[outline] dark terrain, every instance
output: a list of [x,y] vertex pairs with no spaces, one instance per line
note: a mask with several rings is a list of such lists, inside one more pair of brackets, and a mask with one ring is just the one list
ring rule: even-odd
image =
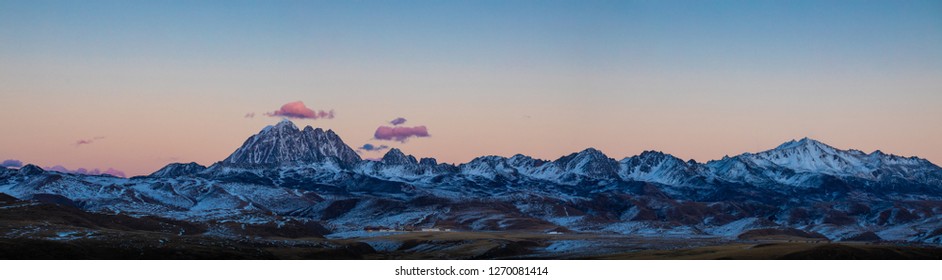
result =
[[246,236],[239,238],[212,235],[205,225],[153,217],[136,217],[85,212],[71,206],[35,200],[24,201],[0,194],[0,259],[311,259],[942,259],[942,247],[878,242],[832,242],[821,236],[793,230],[755,230],[744,234],[737,240],[714,238],[657,238],[636,236],[581,233],[551,234],[521,231],[492,232],[376,232],[350,238],[325,238],[326,229],[302,225],[278,229],[254,225],[242,230],[241,225],[230,225]]

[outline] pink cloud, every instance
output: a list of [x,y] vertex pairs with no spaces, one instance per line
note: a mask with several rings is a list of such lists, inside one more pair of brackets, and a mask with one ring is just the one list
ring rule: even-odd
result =
[[71,170],[61,165],[57,165],[52,167],[46,167],[45,169],[50,171],[54,171],[64,173],[76,174],[89,175],[101,175],[105,174],[114,176],[119,177],[126,177],[126,175],[123,171],[117,170],[113,168],[109,168],[106,170],[102,171],[99,169],[95,169],[89,170],[85,168],[79,168],[75,170]]
[[280,109],[273,112],[266,113],[267,116],[278,117],[283,117],[301,119],[317,119],[321,118],[332,119],[334,118],[334,110],[326,111],[321,110],[319,111],[315,111],[309,108],[301,101],[295,101],[283,105]]
[[104,139],[105,137],[100,136],[89,139],[81,139],[75,142],[75,145],[78,146],[89,144],[91,144],[98,140]]
[[415,137],[428,137],[430,136],[426,127],[425,126],[405,127],[395,127],[381,126],[376,129],[374,134],[374,138],[380,140],[393,140],[401,142],[405,142],[408,138]]
[[251,113],[246,113],[244,116],[244,118],[253,118],[255,117],[255,113],[253,112],[249,112]]

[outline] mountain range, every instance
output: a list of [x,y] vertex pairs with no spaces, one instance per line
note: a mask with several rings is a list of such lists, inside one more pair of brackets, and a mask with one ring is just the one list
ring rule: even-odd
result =
[[789,141],[771,150],[728,157],[704,163],[682,160],[664,152],[650,151],[616,161],[593,147],[550,161],[519,154],[511,157],[483,156],[459,165],[440,163],[434,158],[418,159],[393,147],[379,160],[364,160],[333,131],[308,126],[300,129],[287,119],[250,137],[227,158],[208,167],[193,163],[173,163],[147,176],[124,178],[60,173],[29,165],[16,169],[0,168],[0,191],[18,199],[54,202],[89,212],[163,218],[207,225],[205,235],[244,236],[246,226],[312,225],[317,232],[338,234],[372,228],[443,228],[472,231],[594,232],[620,234],[736,237],[753,229],[787,229],[822,235],[833,240],[871,239],[942,244],[942,168],[922,158],[839,149],[809,138]]

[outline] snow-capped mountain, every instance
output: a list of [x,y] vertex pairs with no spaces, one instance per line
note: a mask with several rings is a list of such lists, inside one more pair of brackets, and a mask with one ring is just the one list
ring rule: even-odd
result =
[[289,121],[283,121],[252,136],[224,160],[207,168],[195,163],[169,165],[148,176],[125,178],[57,173],[28,164],[17,170],[0,168],[0,191],[20,199],[41,199],[64,203],[89,211],[160,217],[198,222],[279,223],[286,219],[322,224],[332,231],[353,231],[368,226],[446,226],[469,230],[548,230],[563,227],[571,230],[639,234],[677,234],[734,236],[743,231],[761,227],[785,227],[817,232],[835,239],[848,238],[869,232],[883,239],[928,242],[942,242],[942,169],[925,159],[838,149],[811,139],[789,141],[772,150],[735,156],[704,163],[685,161],[665,153],[650,151],[617,161],[596,149],[590,148],[549,161],[518,154],[511,157],[483,156],[457,166],[426,158],[418,159],[393,147],[379,161],[363,160],[333,132],[309,127],[300,130]]
[[774,149],[754,154],[748,153],[707,163],[706,165],[715,176],[731,181],[760,185],[778,184],[788,186],[813,187],[820,183],[822,178],[828,176],[843,178],[851,178],[868,181],[880,181],[889,182],[902,181],[915,184],[938,184],[942,182],[939,167],[926,160],[914,157],[907,158],[885,154],[879,151],[869,154],[856,150],[841,150],[812,139],[806,138],[797,141],[793,140],[785,143]]
[[617,162],[598,150],[593,148],[587,148],[585,150],[562,157],[552,162],[553,163],[539,172],[543,178],[550,178],[554,173],[563,175],[558,178],[564,180],[568,177],[570,178],[577,177],[582,177],[601,180],[605,180],[617,178]]
[[467,163],[459,165],[459,171],[461,175],[474,179],[499,180],[517,180],[529,174],[524,171],[518,169],[509,163],[507,158],[498,156],[482,156],[474,159]]
[[388,180],[401,181],[417,181],[425,179],[431,179],[443,175],[453,174],[456,169],[453,165],[445,164],[438,164],[436,160],[432,158],[423,158],[417,161],[414,156],[405,154],[400,150],[396,148],[391,148],[383,157],[380,161],[361,161],[355,169],[355,172],[369,176]]
[[607,156],[600,151],[592,148],[588,148],[580,152],[564,156],[554,161],[545,161],[518,154],[510,158],[495,156],[478,157],[469,162],[458,166],[462,175],[490,179],[544,181],[554,183],[572,185],[588,180],[608,180],[617,179],[617,162]]
[[322,162],[331,158],[337,160],[341,166],[352,166],[361,161],[359,155],[342,141],[332,130],[325,131],[319,128],[314,128],[307,126],[301,131],[290,121],[286,119],[276,125],[267,127],[258,133],[247,139],[244,144],[221,163],[228,165],[250,166],[255,165],[295,165]]
[[646,151],[641,154],[636,156],[625,158],[619,162],[619,169],[618,173],[623,179],[637,181],[657,183],[675,186],[703,186],[708,184],[708,180],[712,176],[704,166],[693,161],[684,161],[671,155],[655,151]]

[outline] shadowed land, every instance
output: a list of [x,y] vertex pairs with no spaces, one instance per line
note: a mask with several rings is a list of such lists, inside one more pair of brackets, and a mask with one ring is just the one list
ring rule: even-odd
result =
[[[489,232],[362,232],[326,235],[327,230],[318,226],[299,224],[245,226],[231,223],[216,223],[204,224],[149,217],[136,217],[85,212],[69,206],[32,201],[4,202],[0,215],[0,259],[942,259],[942,248],[909,244],[850,242],[832,243],[820,237],[790,230],[756,230],[743,235],[741,240],[671,236],[660,237],[586,233],[567,233],[553,234],[523,231]],[[240,236],[226,235],[226,230],[238,231]]]

